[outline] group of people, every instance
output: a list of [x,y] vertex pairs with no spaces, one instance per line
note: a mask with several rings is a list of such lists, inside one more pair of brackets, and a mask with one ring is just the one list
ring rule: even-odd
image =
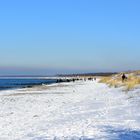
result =
[[70,78],[66,79],[68,78],[62,79],[57,79],[56,83],[70,82],[80,81],[84,80],[85,81],[89,80],[87,81],[94,81],[92,80],[96,81],[96,77],[92,78],[92,77],[88,78]]

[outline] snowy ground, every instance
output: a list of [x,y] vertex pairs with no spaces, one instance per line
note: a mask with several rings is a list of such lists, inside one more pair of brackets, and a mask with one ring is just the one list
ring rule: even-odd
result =
[[35,87],[31,89],[24,89],[9,91],[4,91],[0,93],[0,140],[80,140],[120,140],[118,139],[127,140],[136,140],[140,139],[140,89],[137,89],[128,93],[122,92],[122,89],[108,88],[106,85],[91,81],[92,82],[84,82],[71,83],[56,84],[49,86]]

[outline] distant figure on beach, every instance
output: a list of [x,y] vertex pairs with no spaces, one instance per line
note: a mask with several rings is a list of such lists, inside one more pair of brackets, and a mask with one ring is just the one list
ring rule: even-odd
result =
[[123,72],[122,78],[122,82],[124,82],[127,78],[125,74]]
[[89,81],[93,81],[93,78],[89,77],[91,78],[88,78]]

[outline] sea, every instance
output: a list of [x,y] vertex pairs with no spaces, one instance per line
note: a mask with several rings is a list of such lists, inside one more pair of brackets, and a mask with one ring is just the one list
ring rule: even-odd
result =
[[16,89],[22,88],[26,88],[30,87],[29,88],[34,86],[48,84],[46,85],[51,84],[58,82],[57,81],[57,79],[47,78],[31,77],[30,78],[24,77],[0,77],[0,92],[1,90]]

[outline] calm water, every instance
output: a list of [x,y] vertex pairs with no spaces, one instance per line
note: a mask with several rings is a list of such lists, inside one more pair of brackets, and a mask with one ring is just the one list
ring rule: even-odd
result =
[[16,88],[22,88],[31,87],[36,85],[49,84],[56,83],[56,80],[54,79],[45,79],[41,78],[43,79],[39,78],[41,79],[37,78],[27,78],[29,79],[25,78],[0,78],[0,90],[12,89],[13,87],[13,89]]

